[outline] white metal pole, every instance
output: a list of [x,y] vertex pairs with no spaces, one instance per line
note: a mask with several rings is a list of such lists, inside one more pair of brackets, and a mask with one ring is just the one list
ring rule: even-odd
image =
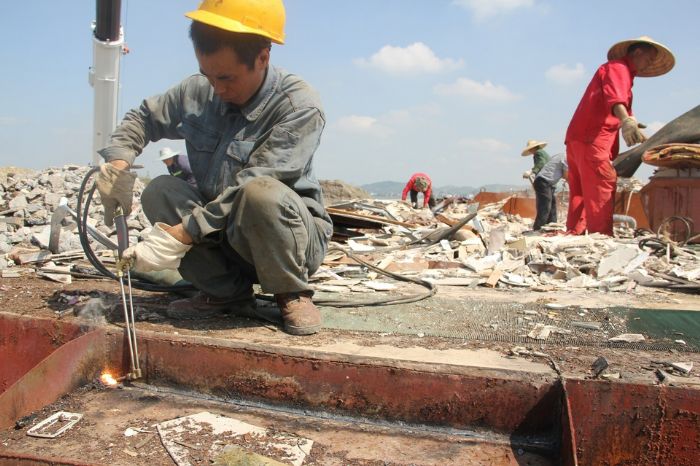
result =
[[[93,64],[89,72],[89,83],[94,89],[93,130],[92,164],[96,166],[101,163],[101,157],[96,152],[107,145],[111,134],[116,127],[118,106],[120,61],[124,45],[123,30],[119,27],[119,39],[115,41],[102,41],[93,36]],[[93,22],[93,31],[95,26]]]

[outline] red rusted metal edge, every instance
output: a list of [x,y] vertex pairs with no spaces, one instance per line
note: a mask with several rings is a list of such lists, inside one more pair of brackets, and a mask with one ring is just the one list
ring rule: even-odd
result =
[[[484,428],[503,433],[523,433],[547,435],[559,429],[560,387],[553,380],[540,374],[510,376],[493,371],[472,368],[466,373],[450,372],[448,367],[433,366],[432,370],[411,368],[407,362],[372,362],[367,358],[357,358],[343,354],[343,360],[323,358],[310,351],[298,351],[294,354],[256,349],[253,344],[248,347],[224,346],[210,340],[207,345],[182,337],[172,339],[141,332],[139,342],[146,381],[156,385],[172,386],[226,398],[244,398],[345,414],[408,422],[443,425],[459,428]],[[120,335],[113,335],[113,346],[122,345]]]
[[696,466],[700,457],[700,390],[674,387],[586,380],[567,380],[565,384],[571,409],[570,413],[574,428],[577,460],[581,464],[652,464],[682,466]]
[[72,391],[98,375],[105,364],[104,332],[99,328],[63,344],[5,391],[0,397],[0,430],[13,426],[16,420],[41,408],[53,402],[61,396]]
[[0,451],[0,466],[99,466],[98,464],[90,463],[78,462],[74,460],[52,457],[48,458],[46,457],[9,452]]
[[52,353],[55,349],[85,332],[80,326],[64,322],[46,319],[39,319],[8,313],[0,313],[0,394],[1,394],[41,361]]
[[564,381],[562,381],[562,417],[560,453],[560,463],[564,466],[578,466],[578,463],[576,455],[576,442],[575,431],[573,421],[571,414],[571,405],[569,401],[569,396]]

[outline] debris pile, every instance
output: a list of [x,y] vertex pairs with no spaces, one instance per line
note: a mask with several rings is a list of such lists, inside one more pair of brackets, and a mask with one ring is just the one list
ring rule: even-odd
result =
[[[325,291],[390,291],[396,288],[394,278],[378,281],[380,273],[396,273],[436,285],[465,286],[550,291],[566,289],[593,289],[605,291],[632,292],[638,285],[697,291],[700,287],[700,259],[697,247],[678,243],[651,233],[644,234],[625,227],[618,228],[616,239],[596,234],[584,236],[563,236],[563,226],[552,224],[538,234],[531,232],[531,220],[503,212],[509,197],[483,206],[468,198],[446,198],[433,209],[412,209],[406,202],[366,199],[350,201],[327,208],[335,222],[333,243],[321,269],[313,278],[315,288]],[[10,172],[0,178],[0,268],[4,278],[22,275],[15,265],[35,267],[50,278],[64,279],[74,270],[70,264],[84,257],[76,229],[77,198],[81,184],[89,168],[74,165],[34,173]],[[128,219],[133,244],[150,226],[139,203],[144,184],[136,180],[134,209]],[[115,229],[104,226],[99,194],[91,200],[89,227],[116,243]],[[349,252],[378,268],[372,270],[347,257]],[[102,251],[108,258],[113,252],[96,242],[93,249]],[[56,215],[62,207],[64,215]]]
[[[493,288],[527,288],[539,291],[550,291],[566,289],[595,289],[605,291],[631,292],[638,285],[693,290],[700,290],[700,251],[694,247],[679,244],[651,233],[638,235],[629,228],[619,228],[621,236],[614,238],[597,234],[582,236],[563,235],[564,226],[551,224],[539,234],[529,231],[532,221],[502,212],[508,200],[504,200],[483,206],[468,202],[451,202],[435,215],[429,210],[412,210],[406,203],[376,200],[344,204],[347,214],[359,218],[366,216],[376,220],[378,211],[385,211],[388,223],[375,230],[360,230],[343,245],[335,245],[358,254],[381,269],[413,275],[437,285],[487,286]],[[342,254],[335,252],[326,257],[325,270],[338,292],[341,275],[352,275],[346,286],[359,291],[357,280],[362,274],[352,268]],[[449,231],[472,212],[477,214],[457,231]],[[366,279],[374,280],[377,273],[369,272]],[[322,282],[316,284],[320,289],[329,290]]]
[[[44,264],[51,267],[50,261],[63,262],[83,257],[76,221],[78,194],[82,182],[90,167],[67,165],[60,168],[50,168],[37,172],[21,169],[4,169],[0,177],[0,269],[5,277],[17,276],[18,272],[7,270],[11,266],[29,264]],[[134,241],[150,224],[140,208],[139,199],[145,185],[138,179],[135,185],[136,202],[128,223]],[[105,226],[103,220],[103,211],[98,194],[92,197],[88,226],[116,242],[116,234],[113,228]],[[96,243],[94,249],[106,249],[102,245]],[[61,206],[63,215],[55,215]],[[53,238],[56,244],[50,244]]]

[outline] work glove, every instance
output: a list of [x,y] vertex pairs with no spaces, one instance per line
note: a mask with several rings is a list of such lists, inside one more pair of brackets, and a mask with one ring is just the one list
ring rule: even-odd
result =
[[531,177],[532,173],[532,172],[528,170],[529,171],[525,171],[522,175],[523,179],[529,179]]
[[130,268],[138,272],[145,272],[175,269],[179,267],[181,260],[184,256],[192,247],[177,240],[166,231],[167,225],[158,221],[144,240],[128,248],[124,251],[120,260],[117,266],[121,271]]
[[643,123],[639,123],[634,117],[630,116],[622,120],[621,128],[621,132],[627,146],[629,147],[639,143],[646,141],[646,136],[639,130],[647,127]]
[[111,163],[106,163],[101,165],[99,174],[95,182],[100,195],[104,210],[104,223],[109,227],[113,226],[113,221],[117,207],[121,205],[124,215],[131,213],[133,194],[133,188],[136,178],[136,174],[126,170],[122,170],[115,167]]

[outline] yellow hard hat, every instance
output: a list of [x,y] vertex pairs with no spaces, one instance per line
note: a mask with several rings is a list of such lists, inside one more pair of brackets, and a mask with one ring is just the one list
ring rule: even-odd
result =
[[255,34],[263,36],[278,44],[284,44],[285,9],[282,0],[203,0],[197,10],[186,13],[185,16],[193,20],[221,29],[234,32]]

